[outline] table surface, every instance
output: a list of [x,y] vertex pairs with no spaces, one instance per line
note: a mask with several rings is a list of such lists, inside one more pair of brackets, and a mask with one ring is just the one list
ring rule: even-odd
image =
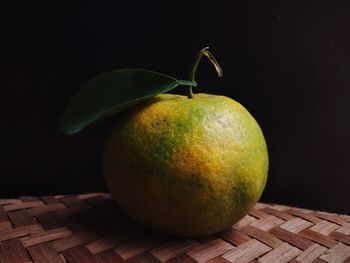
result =
[[93,262],[101,263],[114,262],[183,262],[187,263],[204,262],[218,263],[223,262],[331,262],[350,262],[350,216],[327,213],[279,205],[258,203],[247,216],[231,228],[217,234],[200,238],[180,238],[162,235],[151,231],[132,222],[111,199],[110,195],[105,193],[87,193],[89,194],[30,197],[20,197],[16,199],[0,199],[0,262],[74,262],[78,263]]

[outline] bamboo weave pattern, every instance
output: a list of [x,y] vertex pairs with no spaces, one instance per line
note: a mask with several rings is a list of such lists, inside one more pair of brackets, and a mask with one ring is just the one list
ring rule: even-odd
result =
[[350,263],[350,216],[327,213],[285,206],[259,203],[247,216],[231,228],[215,235],[199,238],[177,238],[154,233],[132,222],[126,217],[112,200],[109,194],[101,193],[88,193],[90,194],[32,197],[20,197],[16,199],[0,199],[0,263],[33,262],[46,263],[55,262],[93,263],[124,262],[157,263],[162,262],[177,263],[219,263],[235,262],[239,263],[252,262],[302,262],[331,263],[346,262]]

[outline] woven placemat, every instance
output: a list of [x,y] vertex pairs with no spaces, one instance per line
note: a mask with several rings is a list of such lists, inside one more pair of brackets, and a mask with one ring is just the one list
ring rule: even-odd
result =
[[0,259],[1,263],[14,262],[74,262],[78,263],[93,262],[99,263],[116,262],[183,262],[187,263],[204,262],[216,263],[221,262],[333,262],[350,262],[350,216],[339,215],[285,206],[259,203],[247,216],[230,229],[217,234],[201,238],[178,238],[157,234],[134,223],[124,215],[108,194],[102,193],[93,193],[89,194],[33,197],[20,197],[16,199],[0,199]]

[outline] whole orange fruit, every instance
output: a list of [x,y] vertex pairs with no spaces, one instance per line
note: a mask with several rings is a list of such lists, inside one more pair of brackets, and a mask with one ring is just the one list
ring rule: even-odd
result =
[[264,136],[257,122],[241,104],[227,97],[203,94],[196,94],[190,99],[184,96],[168,94],[163,94],[133,107],[123,114],[105,142],[104,159],[104,171],[107,185],[113,197],[131,218],[140,223],[162,232],[184,236],[201,236],[211,234],[229,227],[245,216],[260,198],[266,182],[268,170],[268,154]]

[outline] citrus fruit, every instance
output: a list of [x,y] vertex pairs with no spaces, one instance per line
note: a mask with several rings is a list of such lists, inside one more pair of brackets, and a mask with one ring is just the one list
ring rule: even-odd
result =
[[264,136],[257,122],[242,105],[228,97],[204,94],[191,94],[191,98],[178,95],[162,94],[129,109],[119,117],[116,125],[106,140],[103,160],[105,178],[111,194],[125,212],[136,221],[159,231],[182,236],[202,236],[215,233],[231,226],[247,214],[260,198],[266,182],[268,169],[268,154]]

